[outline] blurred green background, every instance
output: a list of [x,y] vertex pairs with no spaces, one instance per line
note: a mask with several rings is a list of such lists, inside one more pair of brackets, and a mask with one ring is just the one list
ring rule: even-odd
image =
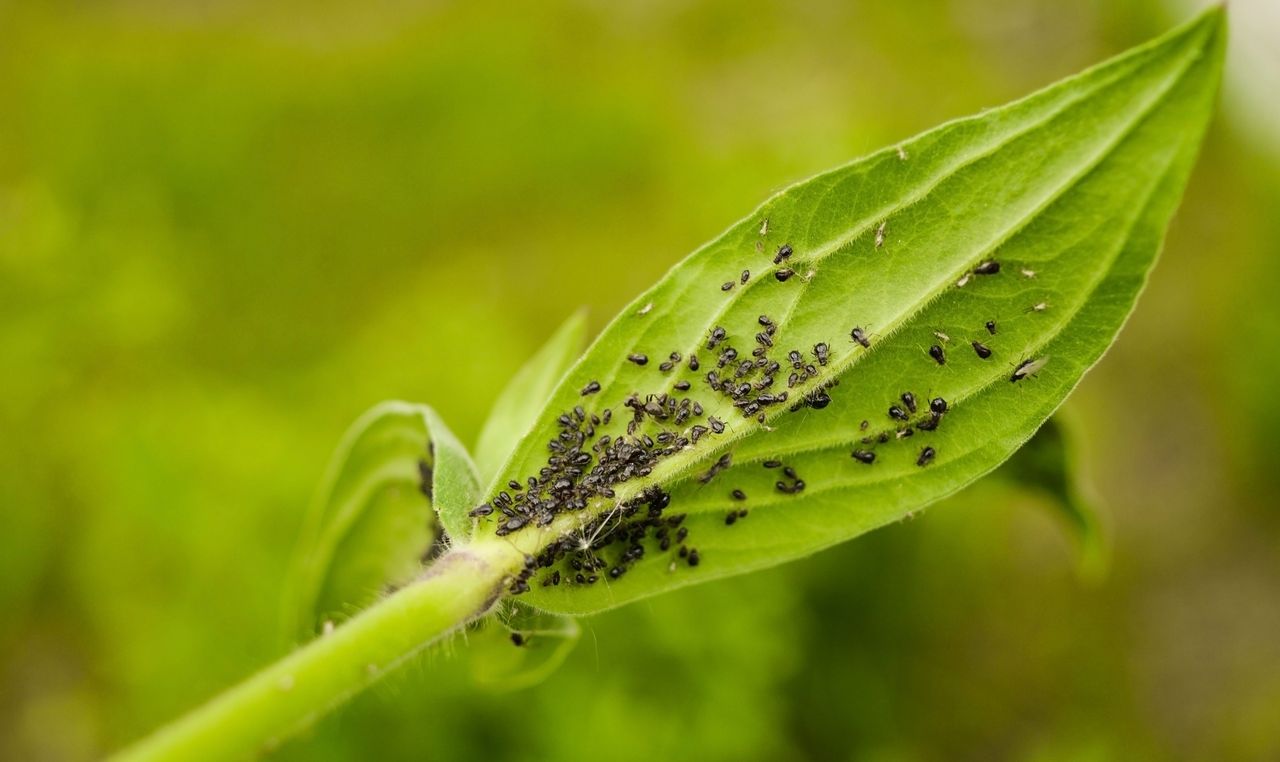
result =
[[[1008,101],[1156,34],[1191,14],[1189,5],[1155,0],[840,2],[253,3],[249,2],[0,3],[0,758],[80,761],[121,746],[280,655],[279,602],[300,519],[339,434],[367,406],[389,397],[432,402],[469,442],[504,380],[575,306],[589,305],[595,329],[677,260],[784,184],[957,116]],[[281,749],[279,759],[1067,760],[1280,758],[1280,214],[1280,122],[1271,104],[1280,88],[1280,2],[1237,0],[1226,98],[1148,291],[1117,345],[1071,401],[1091,440],[1086,457],[1115,545],[1111,576],[1093,586],[1076,577],[1068,535],[1039,498],[980,487],[915,519],[787,567],[665,596],[588,620],[583,640],[560,671],[534,689],[500,695],[473,685],[461,644],[433,653]]]

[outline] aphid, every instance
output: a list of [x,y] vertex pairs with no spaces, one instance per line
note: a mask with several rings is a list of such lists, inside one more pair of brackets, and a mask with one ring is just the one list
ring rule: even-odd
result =
[[1027,268],[1023,268],[1020,272],[1026,278],[1031,279],[1035,278],[1037,274],[1036,271]]
[[854,450],[852,453],[852,457],[862,463],[869,465],[874,463],[876,456],[874,452],[862,450]]
[[990,320],[985,323],[986,329],[990,335],[995,335],[997,332],[997,325],[994,320]]
[[935,330],[933,334],[936,338],[945,343],[951,340],[950,336],[943,332]]
[[724,521],[725,525],[733,525],[736,521],[738,517],[736,509],[735,511],[731,511],[726,514]]
[[986,359],[990,358],[992,354],[992,350],[981,342],[973,341],[971,343],[974,350],[978,357],[982,359]]
[[746,284],[750,277],[750,272],[748,269],[744,269],[740,276],[740,281],[742,284]]
[[852,340],[859,344],[864,348],[869,348],[870,343],[868,338],[862,327],[854,327],[851,331],[850,335]]
[[637,315],[644,315],[651,311],[654,303],[650,302],[645,304],[639,311],[638,309]]
[[901,398],[902,402],[906,405],[907,409],[910,413],[915,413],[917,409],[916,401],[914,396],[910,391],[902,393]]
[[759,235],[764,236],[768,234],[769,221],[767,217],[762,220],[761,226],[759,231]]
[[880,223],[875,232],[874,240],[875,248],[879,249],[885,244],[887,229],[887,221]]
[[896,439],[904,439],[910,437],[914,435],[914,430],[910,427],[906,427],[896,432]]
[[513,632],[510,636],[510,639],[513,644],[518,647],[522,646],[526,643],[523,635],[517,632]]
[[614,579],[617,579],[621,577],[625,571],[625,568],[620,566],[616,566],[611,568],[609,572],[609,576]]
[[1047,356],[1039,359],[1030,359],[1022,361],[1014,371],[1010,378],[1010,382],[1016,382],[1021,380],[1036,373],[1046,365],[1050,358]]
[[762,466],[769,469],[778,468],[782,466],[782,462],[778,460],[769,460],[763,461]]
[[468,515],[473,518],[487,516],[493,513],[494,509],[492,505],[488,503],[479,506],[471,510]]
[[778,264],[790,257],[793,253],[792,247],[788,244],[784,244],[778,248],[773,261],[774,264]]
[[948,404],[944,398],[936,397],[930,401],[930,409],[934,414],[939,415],[946,413],[948,409]]
[[580,393],[582,397],[599,392],[601,388],[599,382],[593,380],[583,387]]
[[696,354],[692,354],[689,356],[688,365],[690,370],[695,372],[699,370],[700,366],[699,361]]
[[714,416],[708,418],[708,422],[713,432],[717,434],[723,433],[725,429],[725,424]]
[[926,431],[932,431],[936,430],[941,419],[940,415],[935,414],[929,418],[917,424],[918,429]]
[[508,481],[508,487],[514,491],[523,491],[523,486],[520,482],[513,479]]
[[932,446],[926,446],[921,451],[917,459],[917,465],[922,467],[927,465],[933,461],[936,455],[936,452]]
[[629,354],[627,360],[639,366],[645,366],[648,362],[648,356],[639,353]]
[[1048,307],[1047,302],[1041,302],[1034,305],[1027,310],[1030,312],[1041,312],[1045,311]]
[[971,273],[965,273],[962,277],[957,280],[956,286],[962,288],[968,283],[971,277]]
[[859,426],[860,430],[864,430],[864,431],[868,428],[870,424],[869,420],[864,419],[860,422]]
[[685,380],[682,380],[675,383],[673,388],[680,391],[686,391],[690,389],[691,385],[689,381]]
[[945,352],[941,346],[935,344],[930,347],[928,351],[929,356],[933,358],[939,365],[945,365],[946,361]]
[[823,409],[829,405],[831,401],[829,394],[824,389],[819,389],[808,397],[806,401],[813,409]]
[[735,489],[731,492],[731,496],[736,500],[742,501],[746,499],[746,494],[740,489]]
[[707,349],[714,349],[717,344],[726,338],[726,330],[718,326],[712,330],[706,346]]
[[973,270],[974,274],[981,275],[992,275],[1000,272],[1000,263],[991,259],[980,264]]
[[695,548],[689,550],[687,560],[689,566],[694,567],[698,566],[700,562],[700,556],[698,550]]
[[897,158],[898,156],[899,160],[904,161],[908,159],[908,155],[906,151],[900,146],[896,148]]
[[790,268],[781,268],[774,273],[776,280],[783,283],[794,275],[794,271]]
[[891,418],[902,421],[908,421],[910,416],[898,406],[894,405],[888,409],[888,414]]
[[727,281],[721,285],[721,290],[726,292],[730,290],[734,287],[734,281]]
[[783,469],[784,476],[793,480],[797,478],[797,474],[792,467],[788,466]]
[[813,348],[813,353],[821,366],[826,366],[829,360],[829,346],[824,342],[818,342]]

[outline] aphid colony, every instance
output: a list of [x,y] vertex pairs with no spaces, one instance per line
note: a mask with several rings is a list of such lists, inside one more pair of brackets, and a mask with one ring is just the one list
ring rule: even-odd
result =
[[[787,348],[784,361],[772,357],[785,351],[774,346],[778,325],[768,316],[760,314],[751,352],[733,345],[724,327],[713,327],[699,351],[710,352],[712,367],[694,381],[678,376],[667,393],[632,394],[621,403],[630,414],[621,433],[605,433],[612,423],[613,409],[590,413],[580,405],[558,417],[559,432],[548,444],[547,464],[523,483],[513,480],[490,501],[470,511],[473,519],[496,515],[495,534],[505,536],[529,526],[548,527],[560,514],[581,512],[594,502],[614,500],[618,485],[650,475],[661,461],[726,431],[726,423],[707,412],[696,398],[676,393],[690,391],[695,382],[729,403],[745,419],[765,423],[770,409],[785,405],[792,411],[827,408],[838,379],[820,380],[832,358],[830,345],[820,341],[807,351]],[[617,503],[549,543],[537,556],[526,556],[524,568],[509,581],[508,593],[526,593],[535,574],[543,568],[542,586],[591,585],[606,577],[617,580],[650,552],[671,553],[668,569],[674,571],[680,563],[699,566],[700,552],[689,544],[684,514],[667,515],[672,496],[655,485],[633,498]],[[873,465],[877,458],[875,446],[937,429],[950,408],[945,398],[933,397],[926,406],[908,390],[886,408],[893,428],[863,437],[850,456],[860,464]],[[774,488],[781,494],[803,493],[806,485],[793,468],[775,459],[763,461],[764,468],[782,470]],[[696,351],[687,356],[675,350],[656,369],[664,375],[686,368],[698,375],[703,365]],[[732,453],[724,453],[696,478],[704,486],[732,466]],[[1009,378],[1014,383],[1036,373],[1049,359],[1024,360]],[[941,343],[929,346],[927,353],[937,365],[946,365],[948,334],[933,331]],[[1002,267],[991,259],[972,268],[956,285],[963,286],[972,275],[996,275]],[[915,464],[923,468],[936,460],[937,450],[927,443],[916,454]],[[871,334],[857,325],[848,334],[855,345],[870,350]],[[748,516],[747,507],[734,507],[723,516],[729,527]],[[778,247],[772,263],[783,266],[794,253],[789,243]],[[994,354],[988,346],[974,339],[970,344],[978,358],[985,360]],[[649,355],[633,351],[625,359],[638,367],[649,366]],[[580,389],[583,398],[600,393],[602,385],[593,379]],[[787,281],[795,272],[785,266],[773,272],[777,281]],[[747,502],[747,494],[737,487],[727,493],[734,502]],[[422,462],[423,490],[430,496],[430,469]],[[887,224],[876,229],[876,247],[883,245]],[[998,333],[995,320],[984,323],[989,336]],[[745,269],[735,281],[746,285],[752,273]],[[726,292],[737,284],[731,279],[721,285]],[[864,419],[859,428],[866,432],[871,423]],[[1032,311],[1042,311],[1048,306],[1041,302]],[[760,235],[767,233],[767,219],[761,226]]]

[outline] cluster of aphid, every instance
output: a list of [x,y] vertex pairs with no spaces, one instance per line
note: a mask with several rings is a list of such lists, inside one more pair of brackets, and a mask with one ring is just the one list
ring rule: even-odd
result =
[[[545,465],[524,483],[513,480],[491,500],[470,512],[477,519],[497,514],[496,535],[507,535],[531,525],[545,528],[563,513],[580,514],[593,502],[614,500],[619,484],[650,475],[661,461],[727,429],[724,421],[707,414],[699,400],[676,393],[690,392],[694,382],[681,376],[671,385],[672,393],[632,394],[621,404],[630,414],[623,434],[602,433],[612,423],[613,409],[590,413],[580,405],[558,417],[559,432],[547,445],[550,454]],[[510,579],[509,593],[526,593],[535,574],[543,568],[542,586],[592,585],[604,578],[618,579],[649,552],[671,553],[669,568],[700,565],[699,551],[689,544],[684,514],[666,516],[672,497],[658,487],[650,487],[635,498],[616,502],[612,508],[584,521],[526,559],[522,570]],[[826,408],[838,379],[821,380],[832,354],[827,342],[818,342],[808,351],[786,349],[786,363],[773,359],[777,323],[761,314],[750,357],[741,355],[722,326],[713,328],[701,350],[712,352],[714,366],[695,381],[726,401],[745,418],[765,423],[769,409],[789,403],[789,410]],[[934,397],[924,410],[910,390],[887,408],[894,428],[862,437],[851,458],[867,466],[876,463],[875,446],[937,429],[950,409],[946,399]],[[702,370],[698,354],[673,351],[657,367],[664,375],[687,368],[694,375]],[[792,467],[771,459],[763,467],[782,469],[775,488],[782,494],[799,494],[806,485]],[[731,466],[732,454],[724,453],[697,479],[705,485]],[[1000,271],[1000,263],[987,260],[974,268],[955,285],[963,287],[972,275],[994,275]],[[1021,362],[1009,380],[1019,381],[1042,367],[1046,359]],[[945,333],[935,332],[941,343],[930,346],[927,353],[940,366],[947,362]],[[859,325],[848,334],[855,344],[869,350],[872,337]],[[938,455],[933,446],[924,446],[916,457],[917,466],[928,466]],[[791,245],[782,245],[773,257],[773,265],[785,265],[794,253]],[[749,514],[745,507],[728,510],[723,523],[732,526]],[[976,339],[970,343],[979,359],[988,360],[994,352]],[[722,284],[724,292],[749,281],[751,273],[744,269],[739,278]],[[626,360],[642,368],[650,363],[646,353],[629,353]],[[601,384],[593,379],[580,390],[583,398],[601,392]],[[788,266],[773,271],[780,283],[795,274]],[[740,488],[728,493],[738,503],[748,498]],[[876,230],[876,246],[883,245],[886,225]],[[998,332],[994,320],[984,325],[991,336]],[[785,373],[787,389],[776,388]],[[871,422],[864,420],[859,427],[866,433]]]

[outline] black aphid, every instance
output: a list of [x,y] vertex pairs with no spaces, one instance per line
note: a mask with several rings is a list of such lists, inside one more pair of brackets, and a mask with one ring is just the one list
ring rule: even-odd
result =
[[727,281],[721,285],[721,290],[726,292],[732,289],[735,285],[733,281]]
[[744,269],[740,276],[740,281],[742,284],[746,284],[750,277],[750,270]]
[[627,360],[639,366],[645,366],[648,362],[648,356],[639,353],[629,354]]
[[514,491],[519,491],[523,490],[523,486],[520,482],[513,479],[508,481],[508,487]]
[[914,396],[910,391],[902,393],[901,398],[902,402],[906,405],[907,409],[910,413],[915,413],[917,409],[916,401]]
[[525,645],[525,639],[521,634],[517,632],[513,632],[510,636],[511,642],[517,647]]
[[760,315],[758,318],[758,323],[762,326],[766,328],[770,327],[774,325],[773,321],[766,315]]
[[681,380],[674,384],[674,389],[681,391],[686,391],[690,389],[691,385],[689,381],[685,380]]
[[824,342],[819,342],[813,346],[813,354],[821,366],[826,366],[829,360],[829,346]]
[[774,264],[778,264],[790,257],[793,253],[792,247],[788,244],[784,244],[778,248],[778,249],[773,260]]
[[891,418],[902,421],[909,421],[909,415],[899,407],[893,404],[888,410],[888,414]]
[[997,332],[997,325],[994,320],[990,320],[985,323],[986,329],[990,335],[995,335]]
[[946,359],[944,350],[941,346],[936,344],[929,347],[928,354],[940,365],[945,365]]
[[487,516],[493,513],[494,509],[492,505],[488,503],[479,506],[471,510],[468,515],[473,518],[478,517]]
[[717,344],[725,339],[727,334],[724,328],[717,326],[712,331],[707,342],[706,347],[708,349],[714,349]]
[[735,510],[727,513],[723,522],[727,525],[733,525],[736,521],[738,517],[737,511]]
[[699,371],[700,365],[696,354],[692,354],[689,357],[688,364],[690,371]]
[[742,501],[747,498],[746,494],[740,489],[735,489],[731,491],[731,496],[736,500]]
[[824,409],[830,404],[831,399],[828,393],[823,389],[818,389],[805,398],[805,402],[811,407],[815,409]]
[[698,551],[695,547],[694,549],[689,549],[687,559],[689,566],[694,567],[698,566],[700,562],[700,556]]
[[973,272],[978,275],[992,275],[1000,272],[1000,265],[998,261],[990,260],[980,264],[974,268]]
[[987,359],[991,357],[992,351],[990,348],[978,341],[973,341],[972,346],[976,354],[982,359]]
[[870,343],[868,338],[862,327],[854,327],[851,331],[850,335],[852,340],[859,344],[864,348],[869,348]]
[[792,467],[788,466],[783,469],[784,474],[787,478],[796,479],[798,475]]
[[854,450],[851,455],[855,459],[864,464],[870,465],[874,463],[876,456],[874,452],[862,450]]
[[932,431],[936,430],[941,419],[941,415],[934,414],[924,421],[918,423],[917,426],[920,430],[928,431]]
[[917,465],[922,467],[927,465],[933,461],[936,455],[934,448],[930,446],[926,446],[921,451],[917,459]]
[[776,279],[780,282],[785,282],[794,275],[794,271],[790,268],[781,268],[774,273]]
[[948,409],[948,404],[944,398],[937,397],[930,400],[930,409],[934,414],[939,415],[946,413]]
[[763,467],[771,469],[781,467],[782,465],[781,461],[775,460],[767,460],[762,463]]
[[580,393],[582,397],[599,392],[601,388],[599,382],[593,380],[583,387]]

